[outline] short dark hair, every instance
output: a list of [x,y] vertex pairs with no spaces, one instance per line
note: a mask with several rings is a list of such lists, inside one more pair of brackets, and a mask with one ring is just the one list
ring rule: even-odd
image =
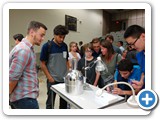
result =
[[133,69],[133,65],[131,61],[127,59],[124,59],[120,61],[118,65],[118,70],[121,71],[127,71],[131,72]]
[[122,47],[123,45],[123,41],[118,41],[121,45]]
[[101,43],[100,42],[99,38],[93,38],[91,42],[92,44],[95,43],[99,43],[97,42]]
[[16,34],[13,36],[14,40],[19,39],[17,40],[21,42],[21,40],[25,37],[21,34]]
[[53,31],[54,35],[66,35],[70,32],[69,31],[66,26],[61,25],[57,25],[54,29]]
[[111,35],[107,35],[105,38],[105,40],[108,38],[112,40],[113,41],[114,41],[114,37]]
[[141,34],[144,33],[145,33],[145,29],[142,27],[138,25],[132,25],[128,27],[124,34],[124,37],[125,39],[129,37],[137,38],[140,37]]
[[80,46],[83,45],[83,41],[79,41],[79,44]]
[[31,29],[35,30],[35,31],[39,29],[41,27],[45,29],[46,31],[47,29],[47,28],[44,24],[37,21],[31,21],[29,24],[27,34],[28,34]]

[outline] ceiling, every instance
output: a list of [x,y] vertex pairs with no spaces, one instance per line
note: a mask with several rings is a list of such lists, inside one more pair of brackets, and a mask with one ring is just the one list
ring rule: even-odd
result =
[[129,11],[134,9],[103,9],[103,10],[108,12],[109,13],[113,14],[116,13]]

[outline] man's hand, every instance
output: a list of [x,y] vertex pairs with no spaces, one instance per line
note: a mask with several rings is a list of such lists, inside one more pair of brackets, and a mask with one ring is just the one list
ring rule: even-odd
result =
[[112,92],[113,94],[124,95],[123,89],[122,91],[120,88],[114,88],[114,90],[112,90]]
[[52,78],[54,77],[50,77],[49,79],[48,77],[48,81],[51,83],[54,83],[56,81]]
[[132,81],[131,86],[132,84],[133,88],[137,90],[138,88],[138,90],[142,88],[144,83],[141,81]]
[[9,94],[11,94],[14,90],[15,89],[17,84],[18,84],[18,80],[12,80],[14,81],[9,81]]

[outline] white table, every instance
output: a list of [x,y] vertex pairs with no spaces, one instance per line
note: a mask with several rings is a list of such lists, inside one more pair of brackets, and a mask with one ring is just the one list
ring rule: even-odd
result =
[[142,109],[139,107],[133,107],[127,104],[129,103],[126,102],[122,102],[124,103],[116,104],[112,106],[107,107],[106,109]]
[[100,97],[96,96],[96,92],[99,88],[96,87],[92,85],[89,85],[89,88],[92,88],[88,90],[84,90],[83,94],[79,95],[72,95],[66,92],[65,89],[65,85],[63,82],[62,84],[58,84],[54,85],[51,86],[51,90],[52,90],[61,97],[75,108],[82,109],[100,109],[108,107],[116,104],[117,103],[124,102],[124,97],[123,97],[116,95],[110,94],[105,91],[103,93]]

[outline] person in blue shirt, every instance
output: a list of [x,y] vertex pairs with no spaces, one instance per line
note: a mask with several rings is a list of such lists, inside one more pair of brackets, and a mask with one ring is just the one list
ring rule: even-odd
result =
[[124,34],[124,38],[128,45],[129,46],[137,50],[138,52],[136,56],[138,63],[140,66],[142,70],[141,78],[140,81],[133,81],[132,84],[133,87],[138,90],[138,89],[140,90],[144,88],[145,88],[145,29],[142,27],[138,25],[132,25],[128,27]]
[[[124,59],[120,61],[117,67],[117,69],[114,76],[115,81],[113,82],[126,82],[130,84],[132,84],[133,80],[140,81],[141,75],[141,69],[139,65],[133,65],[131,61],[127,59]],[[119,84],[114,86],[114,90],[112,92],[113,94],[126,95],[132,95],[132,92],[129,86],[123,84]],[[140,91],[136,90],[134,91],[137,93]]]
[[[41,66],[42,70],[45,74],[47,78],[47,96],[46,105],[46,109],[52,109],[54,105],[56,93],[54,92],[50,89],[51,85],[59,84],[60,83],[64,83],[64,81],[63,77],[64,77],[66,73],[69,68],[68,55],[68,47],[66,43],[64,41],[65,37],[69,32],[69,31],[65,26],[61,25],[57,25],[54,29],[53,31],[54,37],[52,40],[45,43],[42,48],[40,56]],[[64,99],[60,98],[60,109],[66,109],[67,107],[67,103]]]

